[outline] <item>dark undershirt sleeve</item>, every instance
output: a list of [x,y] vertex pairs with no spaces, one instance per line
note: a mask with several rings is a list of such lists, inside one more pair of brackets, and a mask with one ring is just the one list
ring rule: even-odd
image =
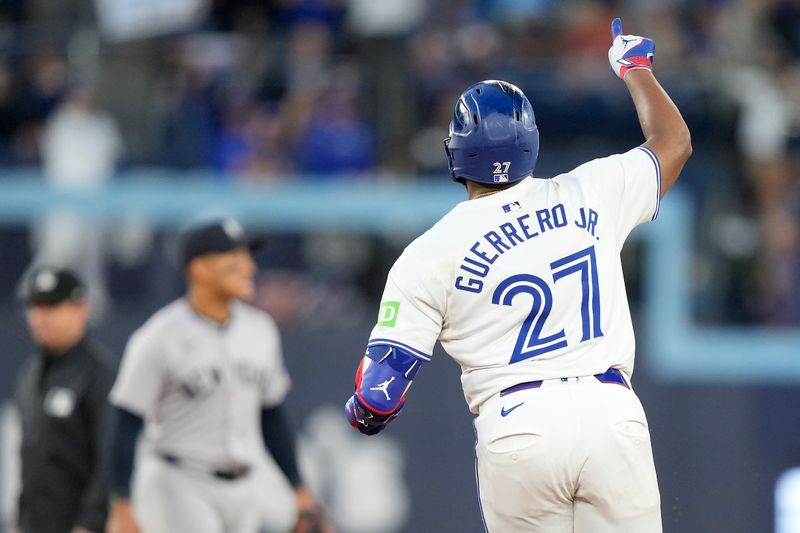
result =
[[144,424],[143,418],[125,409],[117,407],[114,411],[114,420],[112,466],[112,479],[111,490],[113,498],[130,499],[130,483],[133,470],[137,440]]
[[295,437],[282,404],[274,407],[261,409],[261,428],[265,445],[281,470],[293,487],[301,485],[301,481],[297,464],[295,445]]

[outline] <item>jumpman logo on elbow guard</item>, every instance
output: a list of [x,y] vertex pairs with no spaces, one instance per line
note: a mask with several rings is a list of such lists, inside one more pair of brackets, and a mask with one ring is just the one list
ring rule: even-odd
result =
[[374,387],[371,387],[370,390],[376,391],[380,391],[384,393],[387,401],[391,400],[390,396],[388,393],[388,388],[391,382],[396,378],[393,376],[391,378],[385,381]]

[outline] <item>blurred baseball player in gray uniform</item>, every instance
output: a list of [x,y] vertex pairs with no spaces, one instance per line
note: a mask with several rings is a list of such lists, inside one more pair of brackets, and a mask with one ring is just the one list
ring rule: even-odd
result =
[[[299,520],[296,531],[326,531],[312,497],[301,483],[296,461],[294,439],[282,406],[291,382],[284,366],[278,330],[270,316],[240,301],[253,297],[256,267],[249,250],[255,245],[235,220],[227,219],[192,226],[181,235],[179,258],[187,276],[188,294],[161,309],[133,334],[127,346],[111,397],[118,416],[115,432],[112,484],[113,493],[108,532],[114,533],[255,533],[259,528],[263,508],[251,471],[266,446],[295,490]],[[135,454],[136,441],[144,428],[141,453]],[[129,490],[135,455],[137,459],[135,481]]]

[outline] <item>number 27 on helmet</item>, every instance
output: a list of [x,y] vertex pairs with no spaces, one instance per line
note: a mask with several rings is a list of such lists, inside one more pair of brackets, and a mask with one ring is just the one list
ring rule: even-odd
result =
[[486,184],[496,184],[518,181],[532,174],[537,160],[539,145],[539,135],[532,106],[527,98],[519,88],[505,81],[487,80],[472,85],[459,98],[455,106],[454,115],[449,127],[449,137],[444,140],[451,178],[462,183],[466,180]]

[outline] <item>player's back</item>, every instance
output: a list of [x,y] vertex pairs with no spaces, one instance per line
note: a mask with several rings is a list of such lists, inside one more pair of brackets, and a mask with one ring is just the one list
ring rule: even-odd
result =
[[528,178],[504,191],[462,202],[408,247],[391,271],[382,309],[395,304],[396,320],[391,324],[380,320],[371,338],[399,339],[423,353],[428,352],[429,336],[440,322],[438,337],[446,351],[461,365],[464,393],[473,412],[490,395],[524,381],[596,374],[615,366],[630,375],[633,365],[634,339],[619,255],[624,239],[635,225],[654,216],[658,206],[657,167],[647,151],[638,149],[622,155],[596,160],[549,180]]

